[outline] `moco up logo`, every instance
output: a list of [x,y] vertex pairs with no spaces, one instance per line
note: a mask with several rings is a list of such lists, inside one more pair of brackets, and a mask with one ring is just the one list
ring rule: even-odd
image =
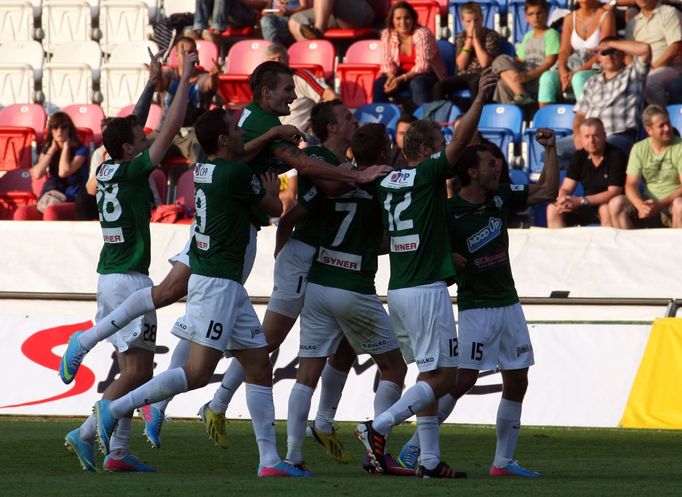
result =
[[408,187],[413,187],[416,175],[416,170],[403,169],[401,170],[392,172],[381,181],[381,186],[385,188],[398,189]]
[[467,245],[470,253],[475,252],[487,244],[501,234],[502,222],[499,218],[490,218],[488,225],[468,238],[467,239]]

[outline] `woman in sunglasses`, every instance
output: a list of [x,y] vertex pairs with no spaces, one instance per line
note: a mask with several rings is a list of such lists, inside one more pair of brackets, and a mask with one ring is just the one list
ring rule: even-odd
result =
[[62,202],[72,202],[84,188],[88,177],[88,168],[83,166],[88,163],[89,149],[83,145],[78,137],[74,123],[68,115],[62,112],[57,112],[48,119],[48,135],[38,160],[31,170],[33,179],[40,179],[47,174],[47,179],[44,184],[36,207],[41,213],[50,205]]

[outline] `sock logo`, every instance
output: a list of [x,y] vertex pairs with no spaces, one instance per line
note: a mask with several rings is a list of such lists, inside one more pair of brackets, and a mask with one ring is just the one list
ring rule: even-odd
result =
[[120,330],[122,328],[118,326],[115,322],[115,320],[111,320],[112,327],[113,325],[116,329]]

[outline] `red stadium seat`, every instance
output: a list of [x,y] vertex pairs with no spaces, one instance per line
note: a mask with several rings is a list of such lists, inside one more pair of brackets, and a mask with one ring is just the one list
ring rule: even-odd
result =
[[94,132],[89,128],[76,127],[77,136],[83,144],[85,146],[91,149],[91,150],[97,147]]
[[0,178],[0,219],[12,219],[15,211],[19,208],[26,206],[35,205],[39,194],[46,178],[44,177],[39,180],[32,180],[29,169],[21,168],[8,171]]
[[0,110],[0,126],[9,126],[28,127],[32,128],[35,132],[38,143],[42,143],[45,137],[46,129],[46,123],[47,117],[43,106],[39,104],[12,104]]
[[193,211],[195,207],[194,196],[194,191],[193,170],[191,169],[184,173],[178,180],[176,194],[175,202],[189,210]]
[[218,94],[226,103],[234,105],[244,105],[251,101],[252,97],[252,93],[248,83],[248,79],[258,65],[265,61],[265,52],[267,48],[271,43],[265,40],[254,40],[243,40],[236,43],[231,47],[227,57],[225,68],[225,73],[219,75],[219,79]]
[[[214,42],[203,40],[196,40],[196,42],[199,60],[199,64],[203,69],[208,70],[215,66],[214,61],[218,61],[219,57],[219,49]],[[172,67],[178,67],[178,61],[176,49],[172,49],[169,54],[168,65]]]
[[439,23],[437,19],[440,15],[440,6],[438,2],[434,0],[410,0],[409,2],[417,12],[419,24],[429,29],[437,39],[439,36]]
[[13,219],[19,221],[39,221],[43,220],[43,216],[37,209],[35,205],[29,205],[27,206],[22,206],[17,208],[13,215]]
[[373,28],[330,28],[325,31],[324,35],[326,39],[335,40],[360,40],[368,38],[376,38],[377,34],[377,30]]
[[[297,41],[288,48],[289,60],[291,67],[309,70],[317,77],[321,77],[327,81],[331,81],[334,76],[334,68],[336,60],[336,51],[333,44],[327,40],[306,40],[302,41]],[[317,65],[321,69],[315,69]]]
[[75,202],[64,202],[51,205],[46,208],[43,214],[43,221],[67,221],[76,220],[75,211]]
[[32,142],[36,141],[36,134],[33,128],[26,127],[0,126],[0,171],[5,171],[20,168],[30,168],[32,164],[32,155],[31,148]]
[[[163,118],[163,110],[161,106],[157,104],[153,103],[150,108],[147,120],[144,126],[145,128],[145,132],[150,132],[158,129],[160,125]],[[121,109],[118,113],[116,117],[125,117],[131,115],[135,107],[135,104],[131,104]]]
[[73,104],[60,109],[71,118],[77,128],[88,128],[92,130],[94,141],[96,146],[100,145],[102,141],[101,130],[101,121],[105,118],[105,114],[100,106],[95,104]]
[[336,73],[340,81],[340,97],[348,107],[353,108],[372,102],[373,85],[380,73],[380,66],[382,59],[382,50],[380,40],[362,40],[354,43],[348,48],[344,62],[338,64]]
[[155,186],[161,200],[166,201],[167,192],[168,188],[168,179],[166,174],[163,170],[159,168],[155,168],[152,172],[150,176]]

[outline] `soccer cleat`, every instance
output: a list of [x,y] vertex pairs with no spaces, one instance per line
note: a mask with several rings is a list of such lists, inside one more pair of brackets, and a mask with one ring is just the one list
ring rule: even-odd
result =
[[148,466],[143,463],[135,456],[131,454],[128,454],[121,458],[114,458],[112,454],[110,454],[105,457],[103,464],[103,470],[106,472],[156,472],[155,468]]
[[416,475],[421,478],[443,478],[447,479],[458,478],[462,479],[467,477],[467,473],[455,471],[445,462],[441,460],[436,467],[430,470],[420,465],[416,471]]
[[371,420],[358,425],[354,431],[357,438],[366,448],[370,463],[374,468],[376,472],[384,472],[385,460],[384,453],[386,442],[385,437],[380,434],[373,429]]
[[386,454],[385,459],[385,474],[395,476],[415,476],[415,472],[414,469],[407,468],[402,465],[399,461],[393,458],[390,454]]
[[111,400],[101,400],[95,403],[93,411],[96,419],[97,427],[97,435],[96,435],[100,451],[106,455],[109,453],[111,434],[112,435],[118,423],[118,419],[111,413],[110,408]]
[[407,444],[402,448],[397,460],[400,465],[405,468],[414,471],[417,466],[418,459],[420,454],[420,447],[415,445]]
[[201,407],[198,414],[205,425],[209,438],[213,440],[219,447],[226,449],[229,447],[229,441],[226,430],[226,425],[227,421],[224,415],[211,410],[207,403]]
[[519,465],[518,461],[513,461],[503,467],[499,467],[494,465],[490,468],[490,475],[495,477],[504,476],[516,476],[529,478],[533,478],[540,477],[541,473],[529,470]]
[[138,409],[138,413],[143,419],[145,423],[145,428],[143,432],[144,435],[153,448],[160,448],[160,434],[164,419],[164,414],[156,407],[150,405],[146,405]]
[[337,433],[334,426],[331,433],[327,433],[317,429],[315,429],[314,422],[306,428],[306,434],[323,446],[330,457],[337,462],[345,464],[351,462],[351,456],[346,452],[342,442]]
[[313,474],[309,471],[300,469],[297,467],[285,461],[281,461],[274,466],[270,467],[259,465],[257,477],[309,477]]
[[80,438],[79,430],[78,428],[68,433],[65,438],[65,447],[72,453],[77,456],[84,471],[96,472],[95,459],[95,453],[94,444],[88,443],[84,441]]
[[59,373],[60,377],[65,384],[69,384],[73,381],[81,363],[88,351],[85,347],[82,346],[78,340],[78,336],[83,332],[75,332],[69,339],[66,351],[61,359],[59,367]]

